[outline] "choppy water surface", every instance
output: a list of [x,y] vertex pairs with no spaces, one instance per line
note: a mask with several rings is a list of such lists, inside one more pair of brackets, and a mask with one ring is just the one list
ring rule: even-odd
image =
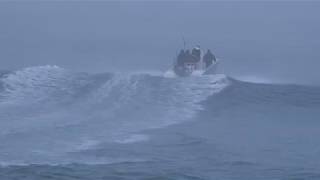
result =
[[309,179],[320,179],[320,144],[319,138],[320,96],[320,88],[303,86],[248,83],[235,80],[224,75],[214,75],[184,78],[171,78],[147,73],[119,74],[110,73],[98,74],[77,73],[55,66],[43,66],[23,69],[19,71],[0,73],[0,179],[179,179]]

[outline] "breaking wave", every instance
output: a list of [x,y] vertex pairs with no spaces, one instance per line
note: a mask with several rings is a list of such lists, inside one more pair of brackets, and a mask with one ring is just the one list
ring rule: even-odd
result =
[[[115,149],[109,148],[116,146],[120,148],[129,147],[139,143],[151,142],[152,138],[150,131],[191,120],[199,125],[201,120],[215,121],[230,133],[230,147],[236,146],[233,139],[232,132],[237,132],[237,128],[244,127],[242,123],[255,127],[263,126],[268,127],[272,124],[279,124],[277,121],[305,119],[313,120],[318,116],[320,104],[320,87],[313,87],[293,85],[282,85],[254,83],[239,81],[223,75],[211,75],[183,78],[174,78],[157,74],[143,73],[103,73],[99,74],[77,73],[55,66],[42,66],[26,68],[18,71],[1,73],[0,79],[0,165],[43,164],[63,164],[78,163],[93,164],[121,162],[141,162],[149,159],[142,159],[128,153],[124,156]],[[223,133],[224,140],[217,137],[216,141],[226,145],[229,135]],[[254,135],[243,137],[255,141],[254,137],[259,135],[264,136],[252,129]],[[220,132],[218,127],[209,127],[213,131]],[[229,122],[236,117],[237,121]],[[237,136],[240,141],[242,136]]]
[[[141,132],[145,130],[162,127],[183,122],[192,119],[203,107],[200,103],[212,95],[218,93],[231,83],[225,75],[220,75],[184,78],[170,78],[142,73],[125,74],[109,73],[97,74],[75,73],[56,66],[29,67],[18,71],[2,74],[0,78],[0,142],[0,159],[7,164],[36,163],[53,163],[76,162],[81,161],[78,157],[73,159],[67,154],[98,147],[101,143],[133,143],[141,141],[147,141],[148,137]],[[112,161],[108,159],[104,161]]]

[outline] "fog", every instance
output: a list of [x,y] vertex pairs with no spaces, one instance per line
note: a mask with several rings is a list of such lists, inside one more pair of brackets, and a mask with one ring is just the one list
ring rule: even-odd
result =
[[222,62],[220,72],[235,78],[246,79],[261,79],[271,82],[279,82],[318,85],[320,84],[319,76],[320,58],[318,51],[320,47],[319,37],[320,27],[319,19],[320,11],[320,2],[314,2],[204,2],[118,2],[0,2],[0,69],[7,70],[13,70],[25,67],[44,65],[56,65],[73,71],[96,72],[119,71],[164,71],[170,66],[175,55],[183,45],[182,37],[186,39],[188,48],[200,43],[202,49],[210,48]]

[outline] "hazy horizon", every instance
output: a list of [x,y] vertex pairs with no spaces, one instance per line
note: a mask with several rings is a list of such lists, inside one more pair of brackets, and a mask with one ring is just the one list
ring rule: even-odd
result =
[[[100,1],[36,1],[16,2],[0,2],[0,179],[65,180],[83,179],[90,180],[210,180],[214,179],[225,180],[320,180],[320,130],[320,75],[319,32],[320,2],[261,2],[157,1],[114,2]],[[183,37],[186,41],[188,49],[199,44],[203,50],[210,49],[221,62],[216,63],[213,56],[209,54],[201,59],[198,51],[176,57],[183,45]]]
[[316,85],[320,85],[319,75],[320,57],[317,51],[320,47],[318,36],[320,26],[317,22],[320,14],[320,2],[147,2],[36,2],[0,2],[0,69],[20,69],[26,67],[44,65],[56,65],[74,71],[97,72],[120,71],[165,71],[170,65],[176,53],[182,46],[182,36],[186,39],[189,47],[199,43],[203,49],[210,48],[222,61],[219,71],[232,77],[239,78],[264,79],[271,82],[283,82]]

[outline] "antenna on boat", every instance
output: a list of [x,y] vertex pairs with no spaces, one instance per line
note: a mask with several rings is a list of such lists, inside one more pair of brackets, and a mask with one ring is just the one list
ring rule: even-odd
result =
[[186,46],[186,42],[184,36],[182,36],[183,42],[183,50],[185,50]]

